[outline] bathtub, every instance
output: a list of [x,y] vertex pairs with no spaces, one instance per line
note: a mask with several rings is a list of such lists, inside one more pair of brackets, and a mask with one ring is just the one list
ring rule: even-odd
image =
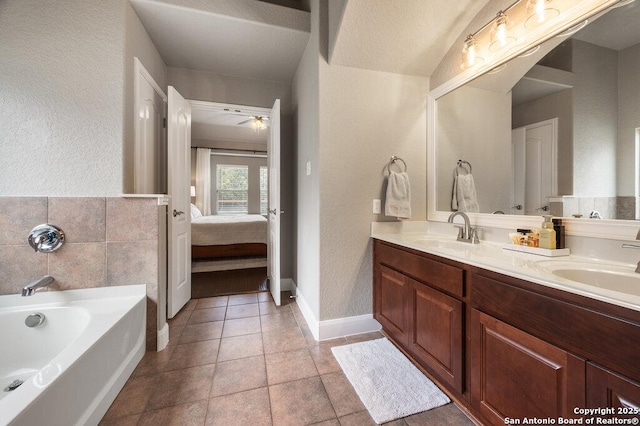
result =
[[[41,292],[29,297],[17,295],[0,296],[0,425],[61,425],[97,425],[144,354],[145,349],[146,289],[144,285],[109,287],[61,291]],[[43,313],[46,319],[41,326],[31,328],[25,325],[26,316],[33,313]],[[13,390],[5,391],[16,380],[24,382]]]

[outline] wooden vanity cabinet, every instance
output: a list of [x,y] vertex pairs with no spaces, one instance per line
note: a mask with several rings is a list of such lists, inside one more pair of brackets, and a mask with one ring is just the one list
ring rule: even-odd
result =
[[[640,312],[560,290],[376,240],[374,244],[374,317],[381,323],[386,334],[392,339],[443,388],[480,423],[490,425],[508,425],[508,419],[539,418],[575,418],[575,408],[640,409]],[[615,418],[625,415],[616,411]]]
[[464,330],[463,326],[464,304],[454,296],[463,294],[463,271],[459,268],[376,241],[374,248],[374,318],[379,321],[385,331],[395,342],[399,344],[423,367],[458,393],[463,393],[463,348]]
[[472,404],[490,424],[497,425],[509,424],[504,419],[522,419],[526,417],[549,418],[553,419],[574,417],[574,407],[585,407],[585,361],[559,348],[474,309],[471,315],[471,375],[471,388]]
[[611,417],[624,418],[640,418],[640,383],[631,380],[625,377],[592,363],[587,363],[587,390],[586,395],[588,408],[612,408],[614,413]]

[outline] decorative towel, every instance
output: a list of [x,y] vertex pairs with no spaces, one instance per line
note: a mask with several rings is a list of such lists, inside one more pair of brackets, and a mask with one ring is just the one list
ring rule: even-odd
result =
[[465,175],[455,175],[454,178],[453,194],[452,199],[452,211],[469,212],[479,212],[479,208],[477,200],[476,190],[473,177],[470,173]]
[[404,218],[409,219],[411,216],[411,208],[410,183],[408,174],[405,172],[398,173],[391,171],[389,174],[386,194],[385,209],[385,216],[395,216],[399,218]]

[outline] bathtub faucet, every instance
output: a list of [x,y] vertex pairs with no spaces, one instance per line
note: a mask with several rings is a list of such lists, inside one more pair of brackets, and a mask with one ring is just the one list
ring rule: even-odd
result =
[[55,280],[52,276],[46,275],[26,285],[22,290],[22,296],[32,296],[35,292],[51,285]]

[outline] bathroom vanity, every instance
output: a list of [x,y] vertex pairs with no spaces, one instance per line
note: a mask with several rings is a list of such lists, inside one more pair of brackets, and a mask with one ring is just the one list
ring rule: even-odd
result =
[[[640,418],[640,305],[634,309],[619,303],[608,303],[605,296],[588,297],[578,286],[571,288],[563,279],[554,279],[537,256],[518,253],[503,253],[499,245],[484,243],[475,245],[448,240],[406,238],[402,236],[387,237],[374,234],[374,318],[379,321],[385,334],[472,416],[482,424],[501,425],[527,418],[554,419],[556,425],[560,419],[580,418],[584,408],[613,408],[615,418]],[[591,417],[607,418],[607,415],[587,415]]]

